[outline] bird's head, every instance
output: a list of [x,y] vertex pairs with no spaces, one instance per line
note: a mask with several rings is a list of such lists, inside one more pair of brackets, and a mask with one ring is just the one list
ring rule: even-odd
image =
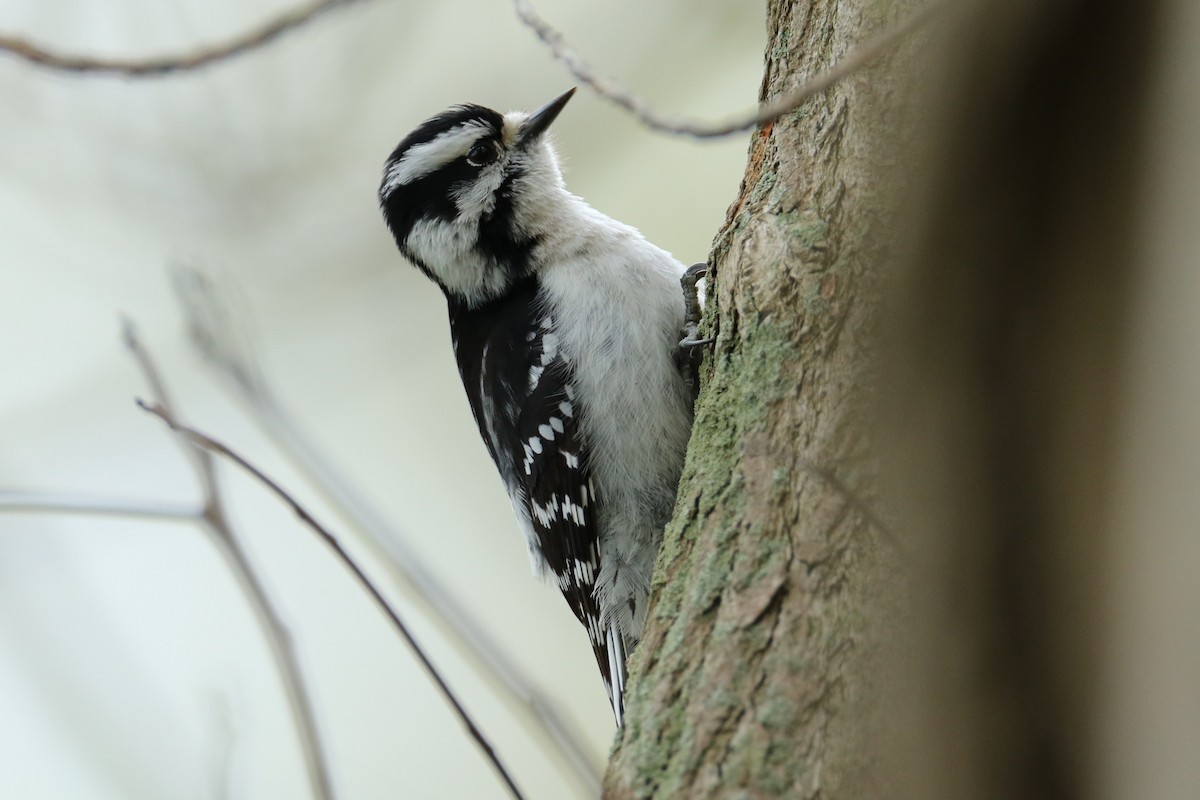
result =
[[533,248],[556,225],[566,196],[560,169],[545,132],[575,92],[573,88],[532,113],[516,112],[504,114],[476,105],[455,106],[422,123],[399,143],[386,162],[378,196],[383,215],[401,251],[443,289],[449,299],[474,307],[503,294],[508,287],[530,273]]

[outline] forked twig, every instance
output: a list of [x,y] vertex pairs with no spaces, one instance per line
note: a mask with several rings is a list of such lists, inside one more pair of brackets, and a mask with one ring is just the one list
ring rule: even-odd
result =
[[[776,119],[798,108],[801,104],[877,59],[926,21],[944,4],[939,0],[932,0],[924,8],[853,50],[833,67],[792,91],[746,113],[721,122],[708,123],[660,113],[639,96],[612,79],[600,74],[535,10],[530,0],[514,0],[515,15],[541,39],[577,79],[604,98],[629,112],[644,125],[659,132],[702,138],[715,138],[743,131]],[[0,51],[45,69],[84,75],[116,75],[129,78],[161,77],[192,71],[241,56],[261,48],[331,10],[350,4],[358,0],[318,0],[284,13],[268,23],[226,41],[186,53],[142,58],[106,58],[58,52],[18,36],[0,34]]]
[[287,491],[245,458],[222,443],[203,433],[180,423],[163,406],[138,399],[137,404],[144,410],[158,417],[174,431],[196,446],[228,459],[267,488],[292,510],[294,514],[328,546],[368,593],[406,643],[426,673],[452,708],[469,734],[490,763],[512,796],[518,800],[523,800],[523,796],[492,746],[434,665],[402,619],[362,569],[343,547],[335,536],[317,520]]
[[161,77],[194,70],[237,57],[261,48],[283,35],[304,25],[326,12],[353,3],[357,0],[318,0],[283,13],[270,22],[219,44],[186,53],[137,59],[133,58],[102,58],[57,52],[16,36],[0,34],[0,52],[6,52],[32,64],[51,70],[88,75],[116,75],[132,78]]
[[[331,800],[335,797],[326,753],[321,745],[314,705],[305,684],[290,632],[261,581],[253,564],[228,522],[220,495],[212,454],[181,437],[176,437],[185,455],[192,464],[202,489],[203,504],[194,518],[219,549],[260,624],[284,689],[296,727],[313,793],[321,800]],[[122,320],[122,340],[137,363],[157,403],[164,409],[172,408],[166,385],[152,357],[142,345],[131,321]]]
[[716,138],[747,130],[775,120],[796,109],[806,101],[873,62],[934,16],[943,6],[943,0],[930,0],[925,7],[857,47],[830,68],[792,91],[765,103],[756,109],[720,122],[710,123],[660,113],[644,99],[613,79],[603,76],[568,43],[563,35],[538,14],[529,0],[513,0],[516,14],[522,23],[529,27],[576,79],[586,85],[603,98],[632,114],[642,124],[655,131],[701,139]]
[[579,732],[562,717],[554,704],[522,668],[511,660],[487,628],[481,626],[437,575],[427,567],[418,549],[409,544],[415,537],[398,526],[338,470],[336,463],[319,447],[278,398],[264,374],[251,332],[253,327],[231,286],[222,286],[202,271],[180,265],[172,271],[172,283],[183,310],[189,338],[211,368],[235,391],[276,446],[377,555],[395,583],[419,605],[473,671],[483,679],[509,707],[526,732],[540,744],[547,756],[561,765],[579,788],[582,798],[600,795],[600,768]]

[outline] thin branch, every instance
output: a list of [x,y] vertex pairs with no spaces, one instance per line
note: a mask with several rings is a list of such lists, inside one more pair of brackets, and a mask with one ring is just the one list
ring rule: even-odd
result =
[[[167,408],[175,408],[170,395],[153,359],[141,344],[134,323],[128,317],[121,317],[122,342],[134,358],[148,385],[152,396],[159,403]],[[185,440],[176,438],[186,458],[191,462],[200,482],[204,500],[204,514],[223,521],[224,515],[216,483],[211,454],[201,449],[190,446]]]
[[234,575],[262,629],[277,670],[294,719],[309,779],[315,796],[324,800],[332,800],[336,795],[332,783],[328,756],[322,746],[314,703],[305,683],[299,655],[291,631],[276,608],[248,555],[230,529],[221,527],[210,518],[204,518],[205,526]]
[[600,768],[577,729],[567,723],[536,683],[505,652],[426,565],[420,553],[407,543],[415,538],[398,527],[341,473],[278,399],[262,370],[245,311],[237,306],[238,295],[199,270],[180,265],[172,270],[172,283],[181,304],[190,339],[211,368],[238,393],[272,441],[342,518],[346,518],[365,544],[372,549],[393,580],[423,610],[470,667],[504,700],[520,724],[577,784],[582,797],[597,797],[600,792]]
[[944,5],[944,0],[930,0],[925,7],[854,49],[828,70],[793,90],[762,105],[753,111],[720,122],[712,123],[663,114],[654,109],[647,101],[613,79],[603,76],[568,43],[562,33],[551,26],[533,7],[530,0],[513,0],[516,15],[551,51],[555,58],[565,65],[575,78],[590,88],[603,98],[627,111],[646,127],[659,132],[701,139],[723,137],[774,121],[799,107],[805,102],[876,60],[933,17]]
[[203,510],[192,505],[162,503],[157,501],[47,492],[6,490],[0,490],[0,512],[69,514],[99,516],[113,516],[172,522],[183,522],[193,524],[203,519]]
[[368,593],[406,643],[426,673],[455,712],[463,725],[490,763],[512,796],[518,800],[523,800],[523,796],[489,741],[476,724],[401,618],[363,570],[332,533],[311,515],[295,498],[272,479],[240,455],[222,443],[194,429],[180,423],[164,407],[138,399],[137,404],[144,410],[158,417],[173,430],[199,447],[228,459],[257,480],[291,509],[294,514],[328,546]]
[[326,12],[351,4],[357,0],[317,0],[280,15],[270,22],[219,44],[184,53],[136,59],[126,58],[103,58],[53,51],[16,36],[0,34],[0,50],[27,62],[50,70],[87,75],[117,75],[131,78],[162,77],[196,70],[252,52],[269,44],[284,34],[299,28]]
[[[228,522],[221,499],[212,454],[181,436],[176,436],[195,471],[204,495],[203,507],[198,520],[225,559],[263,631],[292,713],[313,792],[319,800],[331,800],[335,796],[326,755],[321,745],[314,705],[304,682],[300,661],[290,631],[273,603],[252,562]],[[152,393],[163,409],[171,409],[169,393],[152,357],[142,345],[130,320],[122,319],[122,332],[124,344],[136,360]]]

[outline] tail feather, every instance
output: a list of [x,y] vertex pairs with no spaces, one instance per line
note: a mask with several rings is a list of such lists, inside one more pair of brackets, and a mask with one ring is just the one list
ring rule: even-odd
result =
[[626,679],[626,660],[627,654],[624,639],[619,630],[614,626],[610,626],[606,632],[607,651],[606,655],[607,665],[601,665],[601,673],[607,673],[605,682],[617,727],[623,727],[623,697]]

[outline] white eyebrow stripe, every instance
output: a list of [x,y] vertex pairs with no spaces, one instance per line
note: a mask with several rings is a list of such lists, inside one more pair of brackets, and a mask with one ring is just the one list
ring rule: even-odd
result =
[[400,186],[408,184],[435,171],[444,165],[466,154],[474,143],[483,136],[493,132],[488,125],[475,121],[468,121],[438,135],[430,141],[415,145],[408,149],[398,161],[389,165],[381,194],[386,195]]

